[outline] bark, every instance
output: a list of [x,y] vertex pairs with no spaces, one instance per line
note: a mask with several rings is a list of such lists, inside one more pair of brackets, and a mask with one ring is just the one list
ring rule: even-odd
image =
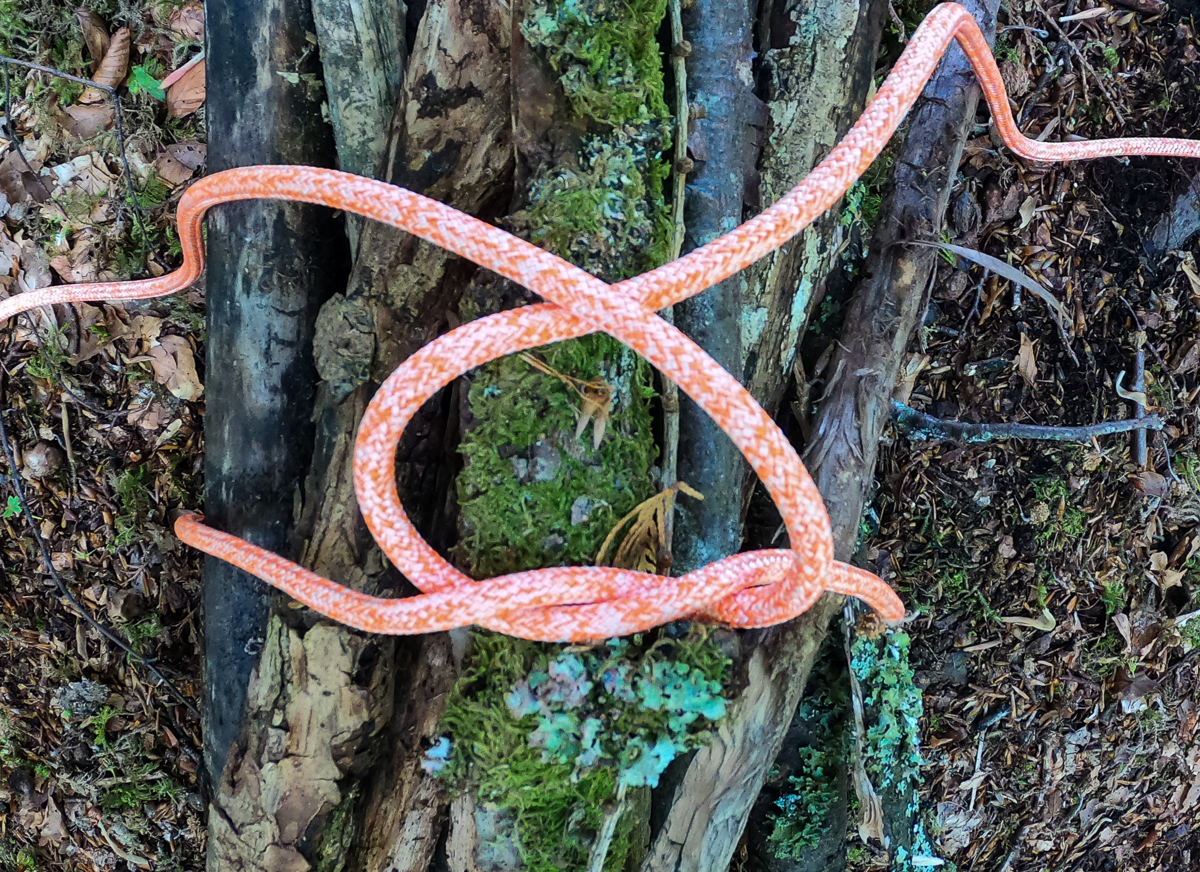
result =
[[[761,103],[754,94],[750,58],[754,0],[699,0],[683,14],[684,32],[693,44],[687,71],[689,98],[694,108],[687,141],[695,167],[687,182],[684,214],[686,229],[684,253],[712,241],[741,223],[745,182],[756,155],[752,124],[762,125]],[[737,552],[741,542],[741,495],[746,463],[727,435],[691,400],[683,396],[680,403],[679,478],[703,493],[706,499],[681,505],[676,519],[674,571],[681,575]],[[742,366],[739,308],[742,277],[735,276],[675,306],[675,323],[726,369],[736,374]]]
[[[285,606],[272,612],[262,662],[251,681],[250,706],[236,747],[219,786],[219,808],[210,825],[214,869],[426,869],[433,855],[445,804],[438,787],[422,774],[418,762],[455,674],[450,642],[445,634],[400,640],[371,638]],[[361,524],[351,483],[351,451],[356,426],[375,383],[413,350],[443,330],[467,266],[391,227],[364,225],[351,280],[321,311],[316,330],[316,365],[322,379],[316,403],[316,442],[298,530],[304,563],[331,578],[376,593],[408,594],[411,588],[387,568]],[[511,163],[506,57],[510,23],[505,7],[459,0],[431,1],[416,33],[399,102],[393,111],[379,176],[471,212],[484,213],[498,190],[506,199]],[[444,409],[435,401],[402,441],[397,466],[402,495],[419,526],[427,531],[448,488]],[[323,61],[329,67],[340,62],[328,48]]]
[[[272,550],[288,553],[296,490],[312,451],[311,405],[314,379],[310,342],[317,305],[325,298],[343,255],[331,213],[313,207],[260,201],[224,205],[208,214],[207,447],[205,509],[210,524]],[[320,93],[303,82],[294,86],[270,71],[284,68],[307,76],[318,70],[304,36],[312,27],[306,4],[281,0],[265,3],[219,0],[208,4],[208,67],[213,81],[223,83],[208,94],[209,167],[213,171],[261,163],[332,164],[333,144],[320,117]],[[242,720],[247,681],[263,644],[268,598],[262,583],[224,563],[208,557],[203,574],[206,650],[205,758],[212,777],[218,777]]]
[[[980,92],[976,77],[956,44],[947,53],[910,116],[910,124],[897,159],[892,191],[884,201],[862,282],[847,312],[846,327],[830,365],[831,381],[815,423],[817,442],[807,456],[817,463],[816,481],[826,499],[835,529],[857,527],[871,489],[879,441],[891,415],[891,398],[911,335],[926,309],[938,255],[925,246],[904,247],[905,240],[938,240],[966,139],[974,122]],[[881,800],[887,844],[893,856],[912,857],[916,808],[913,798],[919,779],[916,761],[900,759],[884,779],[871,772]],[[963,4],[972,12],[990,43],[994,39],[998,0],[968,0]],[[864,696],[870,696],[876,688],[863,687]]]

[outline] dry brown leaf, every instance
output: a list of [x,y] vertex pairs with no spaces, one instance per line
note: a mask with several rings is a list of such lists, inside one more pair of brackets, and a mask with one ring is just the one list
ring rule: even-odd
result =
[[1030,388],[1036,384],[1037,371],[1034,342],[1023,332],[1020,341],[1020,348],[1015,363],[1017,370]]
[[184,337],[171,335],[160,338],[159,344],[150,349],[151,364],[157,379],[174,396],[185,401],[198,399],[203,393],[203,387],[200,382],[196,369],[194,354],[190,345]]
[[186,140],[167,145],[166,150],[175,160],[192,170],[200,169],[206,162],[206,145],[195,140]]
[[110,101],[81,104],[67,107],[60,113],[56,114],[56,119],[62,128],[70,135],[81,140],[89,140],[110,127],[114,123],[115,111]]
[[[128,73],[128,68],[131,42],[129,29],[123,27],[113,34],[107,51],[92,79],[99,85],[114,89],[123,81]],[[109,95],[98,88],[88,88],[80,98],[80,103],[96,103],[108,100]]]
[[165,150],[159,154],[155,164],[155,172],[160,179],[171,187],[175,187],[189,180],[194,174],[194,169],[189,168],[172,156],[169,152]]
[[578,416],[575,438],[579,439],[586,428],[588,423],[594,421],[593,438],[593,449],[598,450],[602,442],[611,412],[612,402],[612,388],[606,383],[598,379],[587,381],[558,372],[538,357],[527,352],[519,355],[533,368],[562,382],[577,393],[581,400],[581,409]]
[[194,112],[204,103],[206,94],[205,75],[206,65],[202,57],[176,80],[172,81],[166,91],[169,116],[175,118],[184,117]]
[[67,834],[64,826],[63,817],[52,797],[47,797],[47,803],[44,820],[39,833],[39,845],[44,846],[61,841]]
[[1132,477],[1134,487],[1148,497],[1166,498],[1169,494],[1170,484],[1166,477],[1156,472],[1150,471],[1143,471]]
[[169,19],[169,28],[187,39],[202,43],[204,39],[204,32],[205,20],[203,4],[197,0],[191,0],[172,12]]
[[136,406],[130,412],[128,419],[131,423],[151,432],[156,431],[168,417],[168,412],[160,403],[152,401],[140,406]]
[[[657,572],[663,553],[663,531],[668,513],[672,512],[679,492],[700,500],[704,499],[703,495],[683,482],[678,482],[638,505],[613,526],[596,557],[596,565],[609,565],[646,572]],[[620,538],[614,554],[610,555],[610,551]]]
[[103,58],[107,55],[110,43],[110,38],[106,24],[100,16],[92,10],[82,7],[75,9],[75,15],[80,25],[91,62],[91,72],[93,76],[97,71]]

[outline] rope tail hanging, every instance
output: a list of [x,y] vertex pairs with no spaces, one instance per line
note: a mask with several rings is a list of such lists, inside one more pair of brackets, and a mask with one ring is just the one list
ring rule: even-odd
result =
[[[390,561],[424,593],[407,599],[381,599],[360,594],[235,537],[208,527],[193,513],[175,523],[181,540],[253,574],[334,620],[371,632],[412,635],[474,624],[516,636],[543,641],[585,641],[629,634],[684,617],[744,627],[767,626],[791,619],[811,607],[825,590],[859,597],[891,622],[904,617],[902,601],[880,578],[834,560],[830,524],[818,491],[786,437],[743,387],[686,336],[654,314],[727,278],[786,242],[836,202],[877,157],[915,101],[953,39],[958,41],[979,79],[997,130],[1010,150],[1030,161],[1064,161],[1133,154],[1200,158],[1200,141],[1156,138],[1047,143],[1027,139],[1016,128],[999,71],[979,27],[965,8],[950,2],[934,9],[917,30],[889,76],[850,132],[808,176],[772,207],[723,237],[652,271],[611,286],[545,251],[445,205],[406,190],[333,170],[294,166],[256,166],[220,172],[194,183],[180,200],[177,223],[185,260],[178,271],[156,279],[57,287],[23,294],[0,303],[0,321],[37,306],[71,302],[159,297],[188,287],[203,271],[202,215],[211,207],[238,200],[271,199],[323,204],[391,224],[526,286],[548,302],[478,319],[447,333],[412,355],[385,381],[367,408],[356,440],[354,470],[357,499],[369,529]],[[692,397],[732,438],[773,497],[789,531],[791,549],[738,554],[676,579],[606,567],[556,567],[475,582],[444,561],[418,534],[401,507],[394,476],[394,452],[405,427],[424,402],[460,375],[495,358],[597,331],[607,332],[639,353]]]

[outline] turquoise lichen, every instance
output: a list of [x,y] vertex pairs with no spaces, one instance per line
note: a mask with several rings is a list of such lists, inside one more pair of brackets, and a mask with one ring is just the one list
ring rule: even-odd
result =
[[[584,868],[592,842],[603,821],[603,806],[616,795],[618,787],[653,786],[672,759],[702,742],[712,725],[726,713],[722,689],[728,662],[708,640],[708,631],[696,629],[682,639],[662,638],[649,645],[639,636],[584,650],[526,642],[478,632],[463,675],[448,702],[442,725],[452,738],[442,737],[427,754],[426,762],[452,784],[472,787],[478,801],[495,803],[514,819],[522,861],[534,872]],[[622,820],[604,868],[622,869],[633,820]]]
[[915,859],[935,856],[919,810],[919,788],[922,782],[920,771],[925,762],[920,752],[919,723],[924,710],[921,692],[915,685],[913,671],[909,663],[910,637],[902,631],[889,631],[877,640],[858,637],[851,648],[851,668],[863,687],[866,731],[862,744],[864,763],[871,782],[879,790],[889,790],[899,797],[907,797],[909,815],[914,821],[911,853],[898,845],[893,853],[893,869],[908,872],[916,867]]
[[777,811],[772,817],[768,842],[775,856],[786,859],[801,859],[816,846],[833,825],[832,814],[841,797],[839,774],[851,752],[850,737],[845,715],[848,705],[843,659],[832,643],[827,642],[810,684],[811,688],[802,700],[797,715],[809,735],[808,744],[798,748],[798,762],[787,780],[789,789],[774,800]]

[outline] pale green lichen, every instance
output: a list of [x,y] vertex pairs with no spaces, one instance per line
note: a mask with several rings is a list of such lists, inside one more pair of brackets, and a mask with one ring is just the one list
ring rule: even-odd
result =
[[[673,757],[697,746],[726,711],[722,690],[728,662],[709,641],[707,631],[694,630],[682,639],[661,638],[650,645],[639,636],[584,650],[528,642],[477,632],[464,672],[448,702],[442,725],[451,738],[437,741],[427,756],[431,768],[453,785],[473,789],[477,802],[495,804],[515,821],[516,844],[525,868],[538,872],[584,868],[593,841],[603,822],[605,805],[616,795],[618,785],[653,784]],[[609,870],[623,869],[634,821],[628,816],[620,822],[604,867]]]

